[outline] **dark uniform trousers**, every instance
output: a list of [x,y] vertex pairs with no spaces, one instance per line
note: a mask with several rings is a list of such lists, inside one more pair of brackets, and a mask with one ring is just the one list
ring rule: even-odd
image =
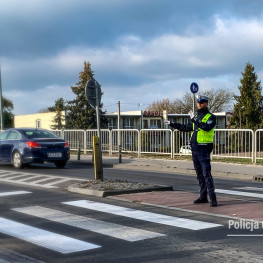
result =
[[209,194],[210,200],[214,200],[216,199],[214,183],[211,173],[210,154],[212,152],[206,149],[202,149],[201,151],[192,151],[192,158],[194,165],[195,170],[197,175],[197,179],[199,183],[200,189],[200,198],[202,199],[206,199],[207,197],[207,193]]

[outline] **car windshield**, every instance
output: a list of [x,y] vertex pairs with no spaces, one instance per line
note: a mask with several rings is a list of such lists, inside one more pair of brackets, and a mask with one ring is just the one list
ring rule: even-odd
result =
[[28,131],[23,131],[23,133],[26,137],[30,139],[33,138],[56,138],[58,137],[54,134],[48,131],[38,130],[30,130]]

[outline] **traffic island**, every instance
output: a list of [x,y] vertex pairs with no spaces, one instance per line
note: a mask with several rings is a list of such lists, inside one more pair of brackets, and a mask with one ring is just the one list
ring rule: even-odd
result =
[[68,191],[81,194],[90,195],[101,197],[105,197],[124,194],[137,193],[145,192],[166,191],[173,191],[173,187],[171,186],[157,185],[138,183],[123,181],[115,180],[117,181],[104,180],[106,181],[94,180],[88,180],[83,182],[71,185],[67,187]]

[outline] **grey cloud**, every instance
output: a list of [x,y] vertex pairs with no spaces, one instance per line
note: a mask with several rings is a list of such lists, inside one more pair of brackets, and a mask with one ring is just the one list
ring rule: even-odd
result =
[[[152,0],[139,1],[139,0],[128,1],[112,0],[91,1],[79,0],[75,1],[65,0],[57,0],[55,5],[51,0],[39,1],[2,0],[0,5],[0,27],[1,35],[0,40],[1,52],[1,56],[26,57],[43,56],[55,54],[61,49],[80,44],[92,46],[108,46],[113,45],[117,36],[124,34],[136,34],[146,39],[159,34],[164,31],[171,33],[176,32],[180,34],[193,33],[197,34],[201,31],[206,31],[211,25],[211,16],[218,14],[219,10],[224,14],[242,16],[246,15],[243,10],[250,10],[250,16],[258,16],[261,8],[257,8],[262,1],[252,4],[247,1],[242,1],[242,5],[240,5],[241,0],[229,1],[208,1],[201,0],[189,1],[174,1],[166,0],[162,1]],[[12,6],[9,8],[1,8],[1,7]]]
[[[83,68],[83,61],[90,61],[98,80],[107,91],[114,87],[123,92],[116,92],[113,96],[124,96],[123,91],[134,94],[136,89],[144,90],[166,80],[170,83],[184,79],[214,78],[231,74],[239,75],[248,60],[261,72],[263,56],[261,50],[263,38],[261,33],[263,17],[261,12],[262,0],[258,1],[235,0],[231,1],[191,0],[180,1],[162,0],[135,0],[131,1],[119,0],[56,0],[56,4],[50,0],[0,0],[0,53],[2,69],[3,90],[35,91],[52,85],[67,86],[74,85],[78,80],[78,74]],[[216,32],[218,26],[216,22],[217,17],[223,21],[231,21],[223,28],[225,32]],[[253,21],[258,23],[250,28],[246,28],[246,23]],[[236,19],[236,28],[231,29]],[[255,27],[258,33],[252,34]],[[170,39],[164,38],[171,35]],[[240,25],[241,30],[237,32]],[[168,94],[172,95],[171,90]]]

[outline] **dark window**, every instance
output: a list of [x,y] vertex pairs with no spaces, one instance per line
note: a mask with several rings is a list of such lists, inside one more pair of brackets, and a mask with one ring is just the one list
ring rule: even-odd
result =
[[0,136],[0,140],[6,140],[7,136],[9,132],[10,131],[5,131],[1,133]]
[[134,125],[134,121],[133,118],[124,118],[123,123],[124,130],[125,129],[133,129]]
[[30,139],[33,138],[56,138],[58,137],[54,134],[48,131],[44,131],[36,130],[34,131],[23,131],[23,133],[26,137]]
[[10,132],[8,136],[8,140],[17,140],[21,139],[21,135],[16,131],[10,131]]

